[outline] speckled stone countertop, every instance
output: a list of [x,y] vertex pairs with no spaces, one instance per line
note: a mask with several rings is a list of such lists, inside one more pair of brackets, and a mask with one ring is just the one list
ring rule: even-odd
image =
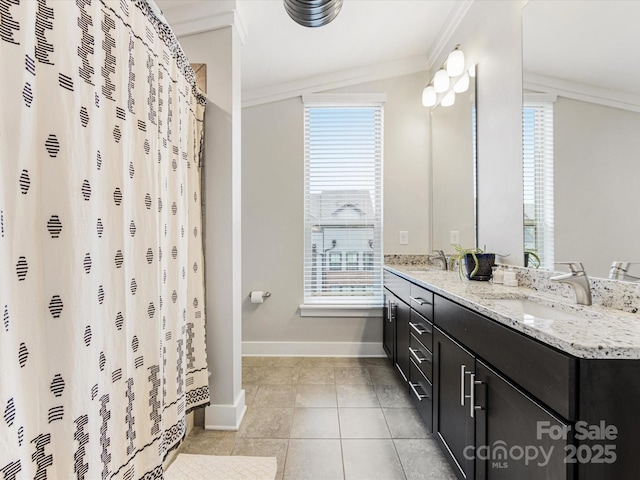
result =
[[[591,306],[583,306],[574,304],[565,298],[524,287],[512,287],[484,282],[462,280],[456,271],[447,271],[407,265],[385,265],[386,269],[459,304],[469,308],[500,323],[565,352],[581,358],[640,359],[640,317],[636,314],[597,305]],[[560,318],[547,318],[531,317],[495,301],[501,299],[528,299],[557,310]],[[574,318],[561,312],[580,316]]]

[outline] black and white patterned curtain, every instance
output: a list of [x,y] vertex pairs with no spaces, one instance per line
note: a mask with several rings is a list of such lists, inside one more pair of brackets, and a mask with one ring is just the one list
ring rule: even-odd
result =
[[145,0],[0,0],[0,480],[27,479],[162,479],[162,460],[185,436],[187,411],[209,403],[204,332],[204,301],[199,168],[204,101],[195,88],[194,75],[171,30],[156,18]]

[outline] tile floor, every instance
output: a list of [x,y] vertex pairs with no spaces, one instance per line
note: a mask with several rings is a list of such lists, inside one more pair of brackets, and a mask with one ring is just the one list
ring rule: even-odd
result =
[[179,451],[192,454],[276,456],[278,464],[277,480],[445,480],[456,478],[425,426],[386,358],[243,357],[243,387],[246,392],[247,411],[238,432],[208,431],[195,427]]

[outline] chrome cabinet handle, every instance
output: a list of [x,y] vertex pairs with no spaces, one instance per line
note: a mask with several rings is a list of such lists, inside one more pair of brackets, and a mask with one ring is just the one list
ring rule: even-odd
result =
[[421,353],[423,352],[421,352],[410,347],[409,346],[409,351],[419,364],[423,363],[423,361],[427,361],[428,363],[428,358],[423,356],[418,356],[418,352]]
[[409,299],[417,303],[421,306],[427,304],[431,304],[431,303],[419,297],[414,297],[410,296]]
[[417,387],[421,386],[417,383],[409,382],[409,385],[418,399],[420,401],[421,401],[426,398],[428,398],[430,397],[426,394],[421,394],[418,392],[416,387]]
[[417,333],[421,335],[428,332],[430,331],[426,329],[422,329],[418,328],[420,325],[409,322],[410,327],[414,329]]
[[461,365],[461,369],[460,388],[460,402],[461,406],[464,406],[465,402],[465,395],[464,391],[465,377],[466,372],[465,371],[466,366],[465,365]]
[[396,317],[395,311],[396,312],[397,310],[397,304],[394,304],[396,303],[390,301],[389,312],[389,320],[390,322],[395,321]]
[[471,373],[470,376],[470,418],[474,418],[475,414],[475,410],[481,410],[483,407],[475,405],[475,385],[482,384],[482,381],[475,381],[475,373]]

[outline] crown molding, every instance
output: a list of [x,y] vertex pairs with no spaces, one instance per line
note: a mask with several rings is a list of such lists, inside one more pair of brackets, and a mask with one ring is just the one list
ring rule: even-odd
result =
[[560,79],[541,75],[523,72],[523,88],[527,90],[553,94],[563,97],[601,105],[636,112],[640,112],[640,95],[629,94]]
[[358,84],[420,72],[426,72],[426,63],[423,54],[402,59],[351,69],[344,70],[293,81],[258,88],[243,90],[242,95],[242,108],[251,107],[296,97],[307,94],[311,94]]
[[244,22],[241,15],[236,8],[219,12],[204,16],[189,16],[183,20],[172,23],[171,27],[177,37],[183,37],[193,35],[226,27],[235,27],[238,33],[242,44],[244,44],[246,36],[246,30]]
[[474,0],[463,0],[454,7],[444,23],[433,44],[433,46],[428,53],[427,64],[429,71],[433,70],[434,66],[440,66],[437,62],[440,57],[449,53],[446,49],[454,33],[457,29],[473,3]]

